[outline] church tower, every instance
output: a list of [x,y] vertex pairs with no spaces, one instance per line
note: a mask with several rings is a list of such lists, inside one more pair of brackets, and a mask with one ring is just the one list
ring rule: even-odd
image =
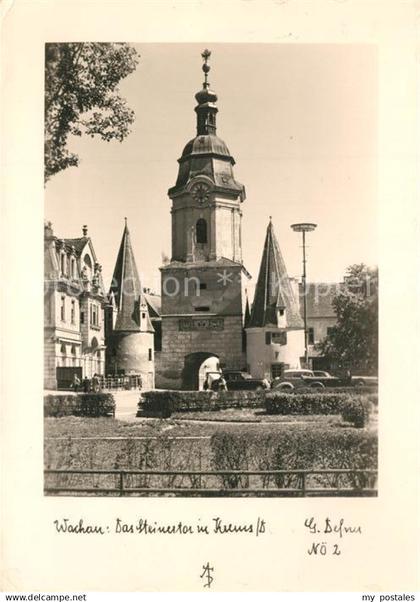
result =
[[242,203],[245,199],[245,187],[234,179],[233,168],[235,162],[226,145],[216,134],[217,96],[210,88],[208,80],[210,51],[202,52],[204,79],[203,87],[195,96],[197,103],[195,108],[197,124],[196,136],[187,143],[178,162],[179,168],[176,183],[168,192],[172,205],[172,261],[161,268],[162,284],[162,351],[160,359],[158,387],[193,389],[198,387],[198,373],[206,360],[217,359],[222,367],[241,370],[246,364],[244,349],[243,314],[245,300],[242,282],[249,276],[242,264],[241,233]]

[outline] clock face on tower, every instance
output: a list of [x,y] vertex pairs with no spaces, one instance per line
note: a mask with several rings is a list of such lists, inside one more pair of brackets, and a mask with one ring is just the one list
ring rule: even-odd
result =
[[194,200],[201,206],[205,205],[209,201],[210,197],[210,186],[203,182],[197,182],[191,189],[191,194]]

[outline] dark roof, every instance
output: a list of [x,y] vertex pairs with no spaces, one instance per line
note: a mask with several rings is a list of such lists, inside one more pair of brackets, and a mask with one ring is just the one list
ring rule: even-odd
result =
[[143,293],[148,306],[150,316],[152,319],[160,317],[161,313],[161,296],[156,294],[150,293]]
[[235,180],[232,167],[235,163],[225,142],[214,134],[204,134],[198,135],[187,143],[179,160],[179,170],[176,185],[169,190],[169,194],[185,187],[193,179],[198,176],[206,176],[213,182],[216,188],[225,190],[227,192],[241,193],[244,200],[245,196],[244,186]]
[[191,156],[211,154],[218,155],[228,158],[230,163],[234,164],[234,160],[230,153],[226,143],[215,134],[204,134],[197,136],[188,142],[183,151],[180,161],[182,161]]
[[266,235],[259,274],[249,323],[249,327],[262,327],[269,324],[278,325],[277,310],[285,310],[286,328],[303,328],[303,324],[299,310],[299,305],[292,288],[278,242],[275,236],[273,225],[270,219]]
[[[308,318],[336,318],[336,314],[332,305],[332,301],[344,284],[339,283],[318,282],[314,283],[307,283],[306,304],[307,302],[307,314]],[[300,295],[300,311],[302,317],[303,315],[303,289],[301,284],[299,285]]]
[[70,248],[74,245],[76,254],[79,255],[81,254],[84,248],[90,239],[87,237],[82,237],[80,238],[64,239],[66,246],[70,247]]
[[[115,325],[115,330],[120,331],[153,331],[148,312],[147,306],[144,298],[132,247],[128,228],[126,223],[124,230],[113,275],[110,291],[110,295],[114,296],[115,303],[118,313]],[[140,306],[143,306],[141,311],[147,314],[145,322],[140,319]]]

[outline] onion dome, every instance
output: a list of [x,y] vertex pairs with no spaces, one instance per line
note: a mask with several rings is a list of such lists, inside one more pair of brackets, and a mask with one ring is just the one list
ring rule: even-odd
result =
[[216,117],[218,110],[216,105],[217,97],[216,93],[210,89],[208,78],[210,67],[208,61],[211,55],[210,51],[206,49],[201,55],[204,61],[202,68],[204,75],[204,80],[202,89],[194,95],[198,103],[195,109],[197,116],[197,132],[196,137],[190,140],[186,145],[179,160],[179,170],[176,185],[169,190],[169,195],[175,194],[183,189],[194,178],[201,175],[211,178],[215,186],[228,192],[240,193],[242,201],[245,197],[244,186],[235,181],[232,168],[235,162],[225,142],[216,135]]

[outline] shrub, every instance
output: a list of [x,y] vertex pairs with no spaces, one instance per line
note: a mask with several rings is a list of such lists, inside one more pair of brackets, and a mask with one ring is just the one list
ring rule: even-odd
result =
[[[305,428],[284,430],[267,434],[252,434],[224,432],[218,432],[211,438],[212,464],[214,470],[272,470],[373,469],[377,468],[377,436],[372,431],[348,429],[332,429],[324,427],[313,429]],[[301,474],[281,474],[279,475],[220,475],[218,479],[221,487],[228,488],[268,487],[270,483],[275,483],[278,488],[292,488],[300,486]],[[306,487],[343,487],[362,488],[372,484],[370,475],[353,473],[343,475],[329,474],[315,474],[307,477]]]
[[223,409],[251,407],[249,408],[264,407],[264,401],[265,395],[264,391],[223,391],[219,392],[211,391],[148,391],[143,393],[140,397],[137,416],[148,415],[158,416],[168,418],[174,412],[211,411],[217,411]]
[[340,412],[343,420],[352,424],[357,428],[363,428],[366,424],[368,422],[371,408],[371,401],[368,399],[362,399],[359,397],[349,397],[341,401],[340,406]]
[[44,397],[44,416],[48,417],[77,416],[91,417],[108,416],[110,415],[115,416],[115,400],[111,393],[87,393],[86,394],[70,395],[48,395]]

